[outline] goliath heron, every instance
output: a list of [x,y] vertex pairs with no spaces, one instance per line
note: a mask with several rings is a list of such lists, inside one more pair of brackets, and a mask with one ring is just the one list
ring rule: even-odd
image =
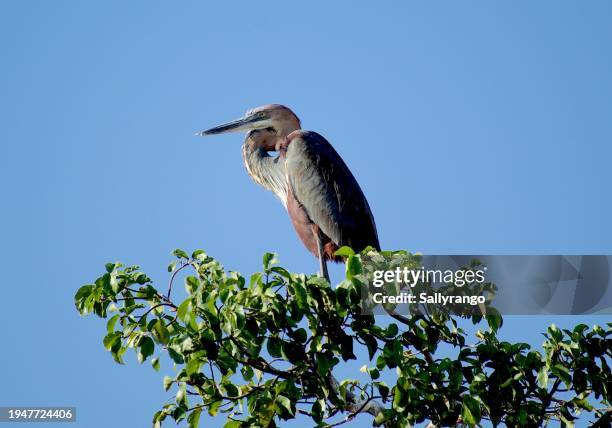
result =
[[[242,150],[243,161],[248,172],[254,181],[274,193],[284,205],[299,237],[307,248],[319,259],[321,275],[329,281],[326,260],[343,261],[333,253],[341,246],[349,246],[357,252],[368,246],[380,249],[375,223],[368,203],[358,183],[342,159],[327,140],[316,132],[301,130],[299,118],[288,108],[282,105],[272,104],[249,110],[243,118],[197,133],[202,136],[231,132],[247,131]],[[277,156],[271,156],[271,152],[276,152]]]

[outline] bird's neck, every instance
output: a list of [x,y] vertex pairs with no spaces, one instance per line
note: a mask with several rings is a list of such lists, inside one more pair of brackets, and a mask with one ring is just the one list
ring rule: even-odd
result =
[[264,146],[255,143],[248,135],[242,147],[243,160],[248,173],[255,182],[274,193],[281,201],[287,207],[287,188],[285,174],[284,159],[279,156],[274,157],[269,154],[276,146],[277,141],[269,141],[269,145]]

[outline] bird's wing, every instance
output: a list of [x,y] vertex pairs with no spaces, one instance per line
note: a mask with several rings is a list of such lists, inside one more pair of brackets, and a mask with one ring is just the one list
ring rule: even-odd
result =
[[379,249],[379,243],[375,223],[368,203],[358,183],[342,159],[327,140],[316,132],[298,131],[290,136],[286,151],[285,165],[290,189],[297,200],[304,208],[310,219],[338,246],[348,245],[358,252],[369,245]]

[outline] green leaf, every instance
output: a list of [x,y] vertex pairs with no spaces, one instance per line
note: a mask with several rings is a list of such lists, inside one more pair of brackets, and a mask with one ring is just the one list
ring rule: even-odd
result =
[[153,334],[158,341],[162,344],[167,344],[169,339],[169,333],[166,326],[164,321],[161,319],[157,319],[153,327]]
[[120,314],[116,314],[110,318],[107,323],[107,333],[111,333],[115,331],[114,330],[116,323],[119,319],[120,318]]
[[327,376],[329,373],[330,368],[334,365],[333,359],[327,357],[321,354],[319,354],[316,358],[316,367],[319,374],[323,376]]
[[198,372],[199,372],[202,362],[197,358],[192,358],[187,362],[186,369],[185,369],[188,375],[192,375]]
[[163,381],[163,386],[164,390],[168,391],[172,385],[174,381],[174,379],[168,376],[164,376]]
[[253,368],[249,366],[243,365],[241,369],[241,372],[244,380],[248,382],[251,380],[254,374]]
[[573,420],[574,422],[575,416],[574,418],[566,407],[562,406],[559,412],[559,416],[561,420],[561,427],[568,428],[572,428],[575,426]]
[[167,352],[168,350],[168,354],[173,361],[177,364],[184,364],[184,359],[182,355],[177,350],[172,347],[168,347]]
[[250,278],[249,287],[254,288],[258,288],[256,287],[261,286],[262,280],[262,274],[259,272],[255,272],[257,273],[252,274]]
[[205,261],[207,257],[207,255],[203,250],[199,249],[197,250],[195,250],[192,254],[192,258],[197,260],[200,261]]
[[374,357],[376,353],[378,350],[378,343],[375,337],[369,334],[360,334],[361,339],[364,340],[368,350],[369,360],[371,361]]
[[282,395],[278,395],[276,399],[277,406],[283,409],[288,413],[291,415],[294,415],[294,411],[292,410],[291,401],[289,398]]
[[353,339],[350,335],[342,334],[338,338],[338,343],[340,346],[341,355],[344,361],[352,359],[357,359],[353,352]]
[[125,364],[122,358],[122,357],[125,353],[127,351],[127,347],[124,347],[120,346],[121,342],[122,341],[120,341],[116,343],[116,344],[111,350],[111,354],[115,362],[119,364]]
[[226,382],[222,384],[223,388],[226,392],[228,397],[235,397],[239,395],[239,391],[237,387],[232,383],[228,382]]
[[221,400],[219,400],[212,402],[208,407],[208,411],[209,415],[214,417],[215,416],[217,415],[219,407],[221,406],[222,402]]
[[390,389],[386,383],[382,381],[373,383],[376,385],[376,386],[382,398],[383,402],[385,402],[386,401],[390,391]]
[[394,323],[390,323],[385,332],[385,336],[388,338],[392,338],[396,336],[398,334],[399,330],[398,326]]
[[153,368],[157,371],[161,370],[160,369],[160,363],[159,358],[155,358],[151,360],[151,364]]
[[384,414],[385,413],[381,412],[377,414],[373,422],[373,425],[376,426],[380,426],[384,423],[386,419]]
[[305,343],[307,339],[307,333],[305,329],[303,328],[299,328],[292,333],[292,338],[296,340],[297,342],[301,343]]
[[353,256],[355,253],[350,247],[346,246],[342,246],[342,247],[335,251],[334,256],[339,256],[346,257]]
[[545,366],[541,368],[542,369],[538,372],[537,379],[537,383],[540,388],[542,388],[546,389],[548,385],[548,368]]
[[316,401],[312,404],[311,411],[312,415],[313,413],[313,418],[317,423],[321,424],[324,412],[326,408],[326,404],[325,400],[320,399]]
[[390,419],[395,415],[395,411],[391,409],[384,409],[376,415],[375,420],[374,418],[373,426],[379,426],[383,425],[386,421]]
[[278,266],[275,266],[270,269],[270,270],[280,275],[288,280],[291,280],[291,276],[290,272],[283,268]]
[[389,368],[394,368],[398,365],[401,360],[403,352],[403,349],[398,339],[391,341],[387,342],[383,348],[383,353],[386,363]]
[[263,267],[265,272],[269,272],[272,266],[273,265],[277,262],[275,254],[271,253],[265,253],[263,257]]
[[85,285],[80,287],[75,294],[74,300],[76,309],[78,310],[81,315],[85,315],[91,310],[87,303],[89,298],[94,290],[94,285]]
[[572,400],[574,404],[575,404],[579,407],[589,412],[593,411],[594,407],[591,403],[589,403],[587,399],[583,399],[575,398],[576,399]]
[[392,408],[397,411],[402,413],[405,409],[405,405],[403,404],[404,400],[405,402],[406,394],[401,387],[399,383],[393,388],[394,394],[393,392],[393,397]]
[[304,311],[306,311],[309,309],[307,292],[301,281],[296,281],[291,284],[292,293],[295,298],[299,308]]
[[188,321],[186,317],[189,307],[191,303],[191,298],[187,298],[181,303],[177,309],[177,316],[181,321],[186,322]]
[[548,329],[548,333],[549,333],[554,343],[558,343],[562,339],[563,333],[555,324],[552,324]]
[[190,294],[194,294],[195,292],[198,288],[200,284],[200,283],[199,279],[195,276],[191,275],[185,278],[185,287],[186,291]]
[[569,387],[569,386],[571,382],[571,376],[568,368],[564,366],[560,363],[558,363],[553,366],[551,370],[553,374],[554,374],[559,378]]
[[188,254],[184,251],[180,249],[176,249],[171,253],[175,256],[179,258],[185,259],[189,259],[189,258]]
[[186,390],[186,383],[184,382],[179,382],[178,387],[178,389],[175,398],[176,402],[184,404],[186,400],[187,391]]
[[355,256],[349,256],[346,262],[346,268],[347,278],[353,278],[353,277],[362,273],[362,266],[359,257]]
[[367,370],[372,380],[375,380],[379,378],[380,377],[380,373],[378,369],[374,368],[371,368]]
[[197,408],[196,408],[191,412],[187,418],[188,426],[190,428],[198,428],[199,426],[199,422],[202,409],[203,408],[199,407]]
[[138,352],[137,356],[140,363],[144,362],[148,357],[154,353],[154,348],[155,346],[153,340],[148,336],[143,336],[139,342],[138,348]]
[[154,414],[153,423],[153,427],[156,428],[161,428],[161,422],[163,422],[167,416],[167,413],[163,411],[159,411]]
[[103,340],[103,344],[106,350],[109,351],[118,343],[120,344],[121,342],[122,332],[116,331],[118,332],[113,332],[106,335]]
[[487,312],[486,319],[491,329],[495,334],[503,324],[503,319],[501,315],[498,310],[492,307],[487,307]]
[[582,334],[584,331],[588,330],[588,326],[585,324],[581,323],[581,324],[576,325],[573,330],[574,333]]
[[463,421],[469,425],[474,426],[480,422],[481,416],[480,404],[478,400],[468,395],[464,395],[463,397],[462,414],[461,412]]
[[105,266],[106,271],[109,273],[113,272],[116,268],[121,266],[121,264],[119,263],[106,263]]
[[282,353],[282,341],[278,338],[274,337],[270,337],[267,341],[267,350],[271,357],[277,358],[281,357]]

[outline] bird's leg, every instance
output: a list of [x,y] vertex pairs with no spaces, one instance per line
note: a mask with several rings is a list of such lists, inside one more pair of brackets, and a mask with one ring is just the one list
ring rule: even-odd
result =
[[331,283],[329,277],[326,261],[324,259],[320,252],[319,258],[320,266],[320,272],[321,276],[325,278],[329,283]]
[[324,249],[323,242],[321,238],[320,234],[316,228],[312,230],[314,231],[316,242],[317,240],[318,255],[320,266],[320,275],[326,279],[330,283],[330,281],[326,263],[324,256]]

